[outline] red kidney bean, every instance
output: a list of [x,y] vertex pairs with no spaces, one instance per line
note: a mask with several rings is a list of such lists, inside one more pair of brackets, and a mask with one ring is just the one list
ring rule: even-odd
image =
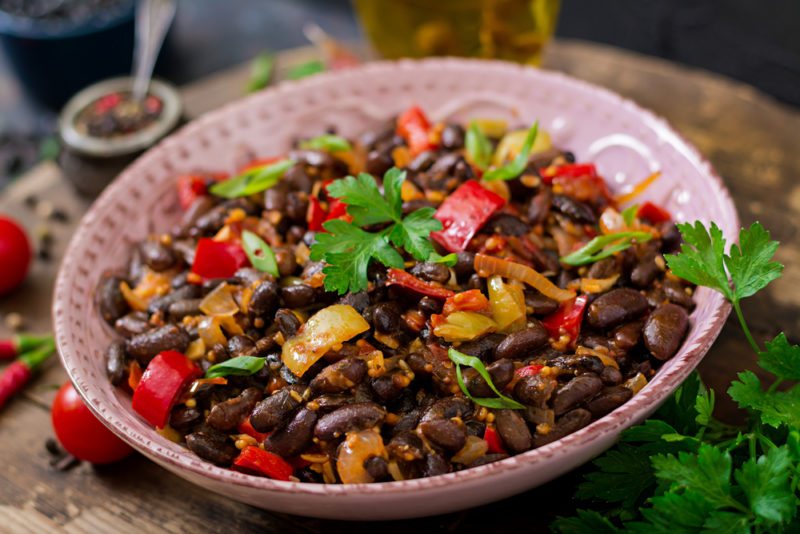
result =
[[472,406],[470,401],[462,397],[447,397],[434,402],[425,412],[420,422],[431,421],[437,419],[450,419],[455,417],[466,418],[472,411]]
[[114,325],[115,330],[121,335],[126,338],[130,338],[137,334],[140,334],[146,331],[150,328],[149,320],[149,316],[146,312],[138,311],[133,311],[117,319]]
[[98,286],[98,304],[101,315],[110,325],[114,325],[115,321],[124,315],[129,311],[129,307],[120,289],[121,282],[126,281],[122,278],[114,275],[104,275]]
[[505,409],[495,411],[495,426],[499,435],[509,451],[513,453],[519,453],[527,450],[531,448],[533,441],[531,434],[526,422],[516,410]]
[[600,377],[604,385],[611,386],[615,386],[621,384],[623,379],[622,373],[617,369],[611,366],[606,366],[600,374]]
[[[513,379],[515,372],[515,366],[513,361],[508,359],[500,359],[487,366],[486,370],[489,374],[496,389],[501,391]],[[490,397],[495,395],[484,378],[478,374],[473,377],[467,384],[468,391],[475,397]]]
[[637,261],[630,273],[630,279],[632,284],[643,289],[649,287],[661,270],[656,262],[656,258],[661,256],[654,252],[649,252]]
[[259,432],[269,432],[289,417],[289,415],[299,407],[300,403],[291,393],[294,389],[299,399],[299,392],[303,389],[289,386],[282,388],[260,402],[253,410],[250,416],[250,422],[254,429]]
[[637,318],[644,314],[647,310],[647,299],[638,291],[628,288],[618,288],[603,294],[595,299],[590,305],[586,317],[590,325],[599,328],[609,328]]
[[227,436],[221,436],[213,435],[203,432],[196,432],[186,436],[186,443],[188,448],[200,457],[213,463],[220,466],[230,466],[239,453],[231,441],[227,440]]
[[562,355],[554,358],[547,362],[549,366],[555,367],[578,374],[589,373],[599,374],[604,368],[603,362],[597,356],[591,355]]
[[436,476],[448,473],[451,471],[452,467],[448,459],[439,454],[432,452],[428,452],[425,457],[423,466],[422,467],[422,476],[425,477]]
[[128,341],[126,346],[128,354],[137,359],[140,364],[147,365],[155,356],[164,351],[173,350],[184,353],[190,342],[189,336],[183,328],[173,324],[169,324],[162,327],[140,334],[134,336]]
[[262,394],[259,389],[252,387],[244,390],[240,395],[216,404],[212,407],[209,414],[206,419],[207,423],[214,428],[221,431],[230,431],[238,427],[243,421],[247,419],[256,404],[261,400]]
[[620,273],[616,257],[607,257],[609,258],[604,258],[592,264],[585,277],[595,279],[600,279],[609,278]]
[[592,414],[588,410],[581,408],[577,408],[566,413],[556,421],[555,426],[546,434],[541,434],[537,433],[534,437],[534,447],[539,447],[555,441],[588,425],[592,418]]
[[175,429],[182,433],[196,424],[201,422],[203,418],[203,415],[200,409],[196,407],[188,407],[184,405],[178,405],[173,408],[170,416],[169,425]]
[[490,218],[481,229],[482,233],[491,233],[508,236],[521,236],[527,234],[529,230],[529,226],[518,217],[508,213],[497,213]]
[[553,398],[552,405],[556,416],[562,415],[571,409],[591,398],[599,392],[603,385],[601,379],[597,376],[585,374],[574,378],[556,392]]
[[357,358],[346,358],[327,366],[311,380],[309,386],[313,394],[327,394],[344,392],[359,383],[365,377],[367,370],[367,364],[363,359]]
[[400,416],[400,417],[391,430],[391,435],[394,436],[406,431],[413,431],[419,423],[421,417],[421,413],[419,409],[414,409],[410,411]]
[[536,195],[532,196],[528,203],[526,211],[527,218],[530,224],[533,225],[539,224],[545,221],[550,211],[552,199],[552,191],[548,188],[543,188]]
[[553,208],[557,211],[579,223],[596,224],[597,218],[592,208],[585,204],[565,195],[557,194],[553,194],[551,203]]
[[645,323],[643,333],[646,348],[656,357],[661,360],[669,359],[676,353],[682,342],[689,325],[688,314],[683,307],[670,303],[666,303],[658,307],[650,314]]
[[314,436],[321,440],[328,441],[344,436],[347,432],[369,428],[382,422],[386,414],[385,410],[377,404],[370,402],[363,402],[345,406],[322,416],[316,424],[314,431]]
[[493,359],[493,355],[496,349],[506,337],[504,334],[489,334],[477,339],[463,343],[458,348],[459,351],[467,355],[473,356],[485,361]]
[[115,386],[120,384],[125,374],[125,363],[126,357],[125,344],[123,341],[115,340],[109,346],[106,355],[106,372],[111,384]]
[[447,419],[436,419],[420,423],[419,428],[427,439],[449,451],[455,452],[462,448],[466,441],[466,433],[464,428],[453,420]]
[[307,408],[302,408],[295,415],[289,423],[285,426],[280,427],[273,431],[265,440],[263,444],[265,450],[275,453],[284,458],[288,458],[300,454],[313,444],[314,429],[318,416],[316,412]]
[[397,399],[403,390],[403,388],[396,383],[389,374],[373,379],[370,384],[373,391],[378,400],[385,403],[391,402]]
[[515,399],[524,404],[531,406],[543,406],[550,398],[557,385],[556,380],[549,378],[545,378],[538,374],[521,377],[515,385],[513,394]]
[[510,334],[498,345],[494,353],[494,357],[496,360],[504,358],[514,360],[521,359],[546,343],[548,339],[548,335],[546,329],[537,319],[529,318],[529,326],[524,330]]
[[592,413],[594,417],[600,417],[605,415],[626,402],[633,396],[632,390],[623,386],[614,386],[610,387],[606,387],[586,404],[586,408]]
[[690,311],[693,310],[696,304],[692,296],[686,293],[686,286],[679,281],[667,278],[663,281],[663,288],[666,298],[670,300],[672,303],[680,305]]
[[558,309],[559,305],[558,301],[545,296],[536,290],[525,290],[525,301],[526,307],[532,308],[532,315],[543,316],[548,315],[554,312]]
[[159,240],[151,237],[151,238],[141,243],[139,246],[143,261],[154,271],[159,272],[166,270],[174,265],[176,258],[175,254],[172,248],[166,245]]
[[387,446],[387,450],[391,458],[405,462],[409,462],[422,459],[425,454],[425,447],[421,439],[413,431],[405,431],[399,433],[393,437]]
[[624,324],[612,329],[610,343],[612,348],[622,352],[627,352],[639,343],[641,339],[642,328],[644,323],[640,321],[636,321]]

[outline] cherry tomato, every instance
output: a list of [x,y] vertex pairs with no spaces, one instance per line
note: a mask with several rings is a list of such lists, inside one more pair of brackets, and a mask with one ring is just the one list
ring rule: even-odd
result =
[[51,411],[51,420],[57,438],[65,450],[77,458],[95,464],[105,464],[121,460],[129,455],[133,449],[102,424],[88,409],[70,382],[67,382],[61,387],[56,396]]
[[31,259],[31,247],[25,232],[17,222],[8,217],[0,216],[0,295],[8,293],[21,284],[27,273]]

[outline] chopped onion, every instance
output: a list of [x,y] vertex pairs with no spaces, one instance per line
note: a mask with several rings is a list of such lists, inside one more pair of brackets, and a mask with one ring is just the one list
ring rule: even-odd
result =
[[575,297],[575,293],[558,287],[545,277],[534,269],[528,266],[479,253],[475,255],[474,267],[479,276],[486,277],[494,274],[524,282],[538,290],[544,295],[560,302],[566,301]]
[[647,383],[647,379],[641,372],[637,372],[636,375],[624,382],[622,385],[627,388],[632,390],[634,394],[638,393]]
[[377,456],[388,460],[388,455],[381,436],[375,429],[368,429],[360,431],[347,433],[345,441],[339,449],[337,460],[337,471],[343,484],[367,483],[374,482],[373,478],[364,467],[364,463],[369,457]]
[[463,341],[468,341],[497,330],[497,323],[492,319],[479,313],[473,312],[462,312],[461,311],[451,313],[445,317],[445,321],[434,328],[434,334],[448,342]]
[[212,347],[217,344],[226,344],[227,340],[220,327],[218,320],[214,317],[203,317],[198,324],[198,332],[206,347]]
[[486,454],[488,450],[488,443],[479,437],[470,435],[468,436],[464,446],[451,458],[451,462],[466,465],[471,463]]
[[619,277],[619,273],[610,277],[601,279],[581,278],[580,283],[580,290],[585,293],[602,293],[609,290],[615,283]]
[[511,333],[525,328],[526,308],[523,291],[521,285],[509,284],[504,283],[500,275],[493,275],[487,279],[487,285],[493,319],[497,324],[499,333]]
[[223,282],[205,297],[201,302],[199,307],[202,312],[209,316],[215,317],[232,316],[239,312],[239,308],[232,296],[228,284]]

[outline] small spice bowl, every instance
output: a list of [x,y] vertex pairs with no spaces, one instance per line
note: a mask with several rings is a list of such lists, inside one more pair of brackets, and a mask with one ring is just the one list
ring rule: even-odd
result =
[[103,101],[131,93],[133,85],[133,77],[120,77],[102,81],[85,88],[70,99],[60,114],[58,129],[62,149],[57,159],[64,174],[72,183],[79,193],[91,197],[97,196],[113,178],[138,156],[176,129],[182,121],[182,102],[176,88],[168,83],[155,80],[151,81],[147,98],[159,105],[158,113],[147,117],[140,128],[130,128],[130,124],[121,132],[112,132],[108,135],[99,135],[83,123],[90,106],[100,106]]

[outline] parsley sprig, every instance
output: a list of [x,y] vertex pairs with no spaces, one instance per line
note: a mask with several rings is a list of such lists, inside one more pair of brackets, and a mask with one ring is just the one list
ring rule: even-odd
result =
[[[327,189],[329,195],[347,204],[347,211],[353,221],[335,220],[328,221],[323,224],[325,232],[316,234],[316,242],[312,245],[310,257],[312,261],[324,261],[328,264],[323,268],[325,289],[340,294],[365,290],[368,282],[367,271],[370,261],[375,260],[389,267],[404,268],[404,259],[395,247],[403,249],[418,261],[449,261],[453,258],[437,256],[430,240],[430,232],[442,230],[442,223],[433,217],[435,210],[429,207],[419,209],[404,217],[402,213],[401,186],[407,174],[394,167],[383,176],[383,195],[374,177],[364,172],[357,177],[349,176],[331,183]],[[363,228],[386,223],[390,224],[378,231],[368,231]]]
[[[790,344],[783,332],[761,350],[750,335],[738,304],[780,276],[783,266],[771,260],[778,246],[758,222],[739,234],[739,245],[732,245],[727,255],[724,251],[726,243],[719,228],[712,224],[710,230],[698,222],[679,226],[685,242],[680,253],[666,258],[674,273],[696,283],[720,291],[733,303],[749,342],[759,354],[759,366],[776,376],[773,385],[764,390],[758,377],[750,371],[740,373],[727,392],[750,415],[748,427],[730,427],[713,418],[714,392],[706,390],[694,372],[649,421],[623,432],[619,444],[593,462],[596,470],[585,475],[575,497],[595,501],[601,510],[579,510],[574,518],[559,518],[553,526],[562,533],[679,532],[779,533],[800,531],[800,384],[800,346]],[[795,384],[780,392],[778,386],[790,380]]]

